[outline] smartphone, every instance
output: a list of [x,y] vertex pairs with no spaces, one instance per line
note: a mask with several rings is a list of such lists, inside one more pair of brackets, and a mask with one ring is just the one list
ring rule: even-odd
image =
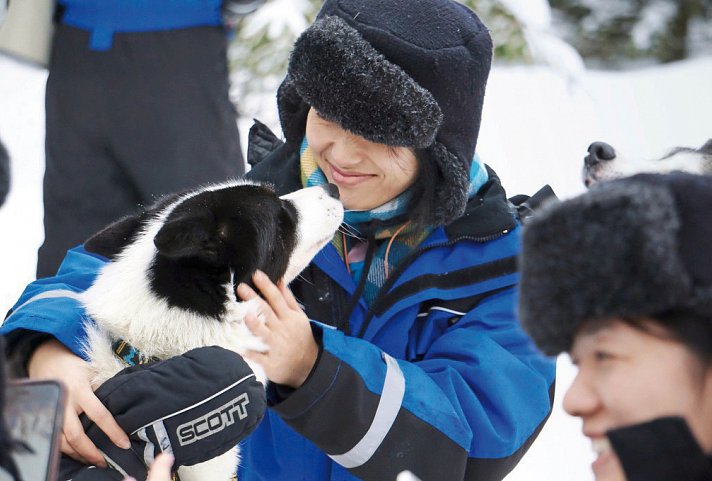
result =
[[[66,395],[63,385],[56,381],[50,380],[10,380],[6,387],[6,398],[4,410],[4,418],[11,438],[23,446],[13,452],[12,457],[24,481],[56,481],[60,454],[60,443]],[[0,469],[0,481],[12,481],[12,477]]]

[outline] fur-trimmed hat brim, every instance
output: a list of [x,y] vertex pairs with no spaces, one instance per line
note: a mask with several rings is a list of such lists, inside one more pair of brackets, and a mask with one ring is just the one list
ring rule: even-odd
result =
[[337,123],[345,129],[374,142],[395,146],[422,148],[432,145],[442,121],[441,109],[431,93],[422,87],[399,66],[389,61],[363,38],[358,31],[337,16],[326,16],[317,20],[296,41],[290,58],[287,78],[280,88],[280,116],[287,139],[301,134],[291,132],[289,127],[300,124],[290,118],[292,112],[301,112],[300,105],[304,102],[318,111],[321,116]]

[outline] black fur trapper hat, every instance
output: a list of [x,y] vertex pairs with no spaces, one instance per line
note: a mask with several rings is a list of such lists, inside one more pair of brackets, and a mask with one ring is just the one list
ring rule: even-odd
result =
[[712,205],[712,177],[677,172],[669,174],[643,174],[596,184],[590,191],[575,198],[545,207],[523,229],[523,246],[520,260],[521,278],[519,297],[519,314],[523,325],[543,352],[553,355],[570,350],[576,332],[583,322],[618,317],[653,317],[674,310],[692,311],[712,322],[712,222],[708,219]]
[[281,125],[288,144],[296,147],[303,139],[308,109],[312,107],[328,120],[338,123],[345,129],[374,142],[422,149],[429,160],[435,162],[441,175],[436,188],[435,209],[431,222],[435,225],[447,224],[464,213],[469,182],[469,169],[477,143],[486,83],[491,64],[493,48],[489,32],[473,11],[452,0],[326,0],[315,21],[296,41],[290,58],[287,76],[278,90],[278,103]]

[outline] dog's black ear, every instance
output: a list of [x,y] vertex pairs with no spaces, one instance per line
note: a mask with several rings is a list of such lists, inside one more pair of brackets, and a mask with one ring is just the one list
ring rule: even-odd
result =
[[709,139],[700,149],[701,152],[712,155],[712,139]]
[[101,230],[85,241],[84,248],[89,252],[101,255],[113,260],[123,249],[134,240],[140,229],[150,218],[179,198],[180,194],[170,194],[160,198],[152,205],[146,208],[140,208],[134,213],[121,218]]
[[142,213],[126,216],[111,224],[89,238],[84,244],[84,248],[89,252],[101,255],[112,260],[127,245],[132,241],[139,229],[145,219],[146,213]]
[[173,258],[198,257],[208,260],[214,260],[218,257],[220,242],[213,234],[212,230],[206,227],[203,221],[192,216],[186,215],[168,221],[164,224],[154,238],[154,243],[160,254]]

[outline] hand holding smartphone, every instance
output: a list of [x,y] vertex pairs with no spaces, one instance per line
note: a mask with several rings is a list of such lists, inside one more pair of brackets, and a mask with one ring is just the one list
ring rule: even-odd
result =
[[[59,442],[61,433],[66,396],[63,386],[56,380],[12,380],[7,383],[4,417],[11,438],[27,449],[16,449],[12,456],[23,481],[56,481],[60,450]],[[12,476],[0,468],[0,481],[12,481]]]

